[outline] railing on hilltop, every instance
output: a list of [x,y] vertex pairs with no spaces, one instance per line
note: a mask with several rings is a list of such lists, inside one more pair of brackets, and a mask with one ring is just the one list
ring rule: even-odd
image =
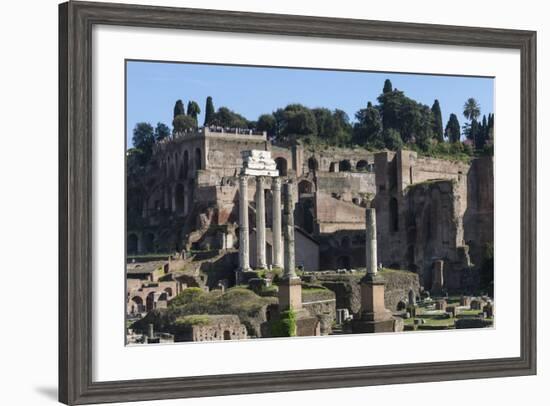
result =
[[175,141],[195,136],[207,136],[211,135],[216,136],[220,135],[229,137],[234,136],[259,137],[263,138],[265,141],[267,138],[267,132],[263,131],[263,132],[252,129],[244,128],[234,128],[215,126],[208,127],[202,127],[197,129],[173,132],[172,136],[164,138],[156,143],[154,147],[155,152],[162,149],[167,145]]
[[179,139],[183,137],[195,136],[199,135],[203,135],[207,136],[211,134],[214,135],[238,135],[257,136],[261,136],[266,137],[268,133],[258,131],[251,129],[222,127],[218,126],[211,126],[209,127],[203,127],[193,130],[188,130],[174,133],[171,139]]

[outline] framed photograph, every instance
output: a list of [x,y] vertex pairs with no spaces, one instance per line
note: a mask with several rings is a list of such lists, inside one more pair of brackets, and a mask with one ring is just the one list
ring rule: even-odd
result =
[[60,246],[59,401],[68,404],[99,403],[525,375],[536,374],[536,54],[536,33],[528,31],[99,3],[67,2],[59,7],[59,156]]

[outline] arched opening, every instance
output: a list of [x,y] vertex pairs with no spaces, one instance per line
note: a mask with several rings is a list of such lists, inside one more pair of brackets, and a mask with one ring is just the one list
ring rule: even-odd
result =
[[149,312],[153,310],[155,302],[154,301],[154,292],[152,292],[148,294],[146,298],[146,311]]
[[367,171],[368,169],[368,164],[367,160],[359,160],[356,165],[356,170],[359,171]]
[[128,235],[127,244],[127,254],[131,255],[136,254],[137,254],[138,250],[138,237],[137,235],[132,233]]
[[173,291],[172,288],[168,287],[164,289],[164,292],[166,292],[169,298],[170,297],[173,295]]
[[182,170],[183,168],[182,178],[185,179],[188,177],[189,163],[189,154],[187,150],[184,153],[183,157],[183,161]]
[[339,166],[338,162],[331,162],[329,168],[329,172],[338,172],[339,170]]
[[195,153],[195,164],[196,170],[201,170],[202,168],[202,157],[201,150],[200,148],[196,148]]
[[397,305],[397,310],[400,311],[405,310],[406,308],[406,303],[403,301],[399,301]]
[[351,269],[351,264],[350,257],[348,256],[341,256],[337,258],[337,268],[340,269]]
[[344,236],[341,241],[341,247],[346,249],[351,247],[351,241],[349,237],[348,236]]
[[364,246],[366,241],[365,235],[363,234],[358,234],[360,235],[355,235],[352,240],[352,245],[357,246]]
[[154,250],[155,238],[153,233],[147,233],[145,236],[145,244],[144,244],[146,252],[149,253],[153,252]]
[[313,187],[312,183],[306,180],[303,180],[299,182],[298,187],[299,195],[305,194],[309,194],[313,193]]
[[278,171],[279,171],[279,176],[287,176],[287,160],[284,158],[280,157],[275,159],[276,166]]
[[225,330],[223,334],[224,341],[225,340],[231,340],[231,332],[227,330]]
[[164,293],[161,293],[158,299],[160,301],[167,301],[168,297],[166,292],[162,292]]
[[176,208],[177,212],[181,214],[185,214],[185,188],[183,184],[178,183],[176,186],[175,193]]
[[317,160],[313,157],[310,157],[308,160],[308,167],[309,171],[317,171],[318,169],[318,164]]
[[142,313],[144,310],[142,297],[136,296],[131,299],[131,306],[130,313],[133,314],[138,313]]
[[390,213],[389,218],[390,223],[389,226],[390,227],[390,231],[394,232],[398,231],[399,222],[398,215],[398,203],[396,198],[391,198],[389,204],[389,209]]
[[339,164],[339,171],[344,172],[352,171],[351,170],[351,164],[349,160],[341,160]]

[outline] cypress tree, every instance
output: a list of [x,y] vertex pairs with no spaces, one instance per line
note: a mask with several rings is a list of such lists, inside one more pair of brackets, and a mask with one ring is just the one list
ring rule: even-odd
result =
[[212,98],[211,96],[208,96],[206,100],[205,114],[205,118],[204,125],[205,126],[211,125],[214,117],[215,111]]
[[434,136],[438,142],[442,142],[444,141],[443,136],[443,131],[442,116],[439,102],[436,98],[432,106],[431,110],[434,116],[433,131]]
[[185,115],[185,108],[184,104],[181,99],[180,99],[176,101],[174,108],[174,118],[179,115]]
[[198,115],[201,111],[199,105],[194,101],[190,101],[188,102],[187,111],[187,115],[193,119],[195,123],[195,127],[198,127]]
[[393,89],[393,87],[391,81],[388,79],[386,79],[384,83],[383,92],[384,93],[388,93],[392,91]]
[[449,143],[455,143],[460,141],[460,125],[457,117],[456,114],[452,113],[449,118],[448,122],[445,129],[445,133],[448,138]]

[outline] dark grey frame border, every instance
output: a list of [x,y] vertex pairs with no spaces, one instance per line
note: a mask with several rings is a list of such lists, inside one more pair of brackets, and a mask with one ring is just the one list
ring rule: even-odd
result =
[[[528,31],[327,18],[287,15],[81,2],[70,2],[59,5],[59,401],[68,404],[82,404],[301,390],[526,375],[536,374],[536,32]],[[91,193],[92,180],[91,85],[91,33],[93,24],[302,36],[498,48],[519,49],[521,56],[521,288],[521,355],[516,358],[484,359],[476,360],[291,371],[123,381],[92,382],[92,317],[91,288],[92,284]]]

